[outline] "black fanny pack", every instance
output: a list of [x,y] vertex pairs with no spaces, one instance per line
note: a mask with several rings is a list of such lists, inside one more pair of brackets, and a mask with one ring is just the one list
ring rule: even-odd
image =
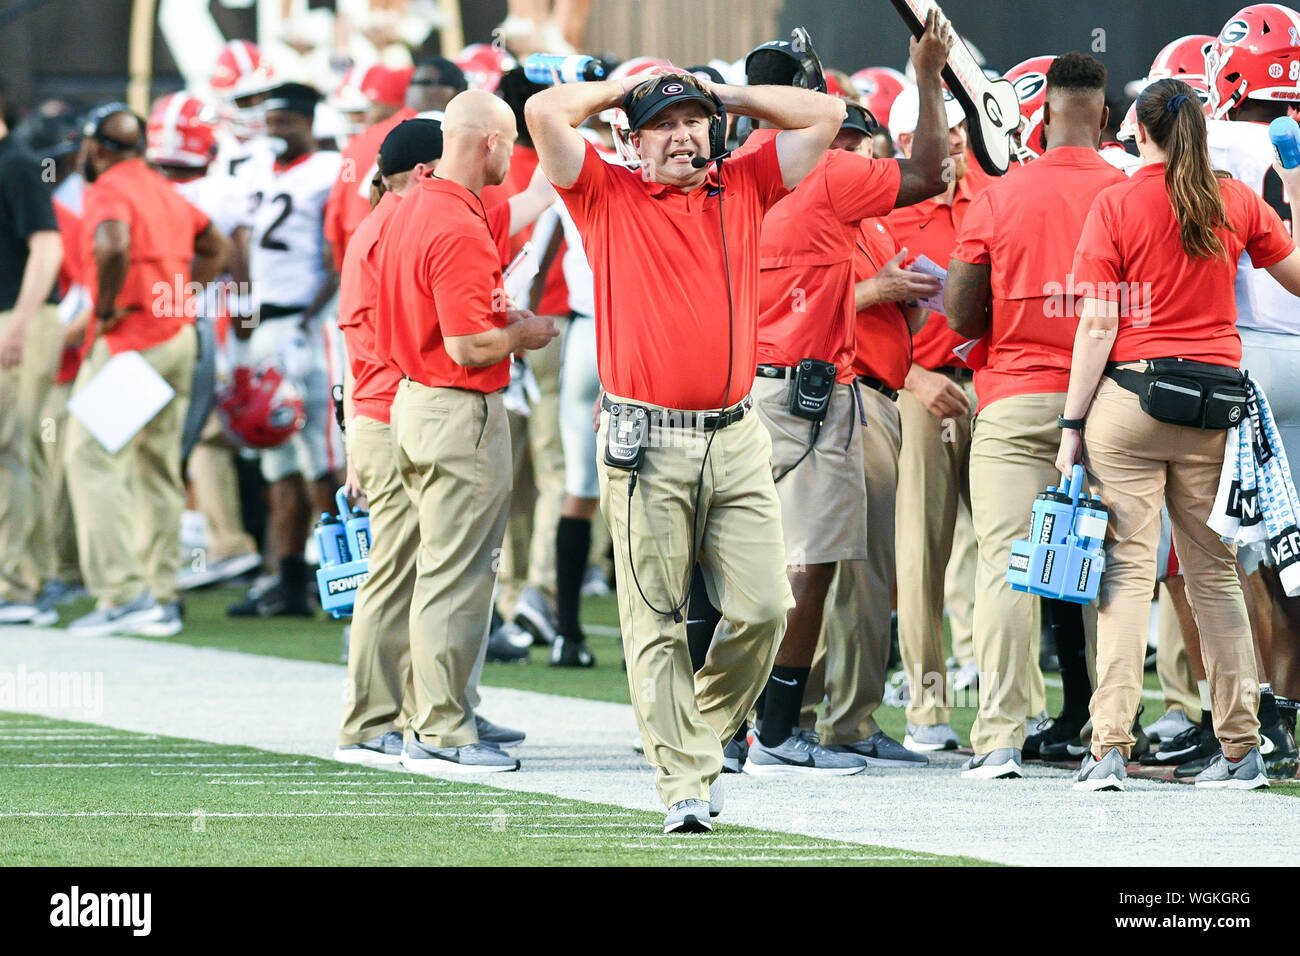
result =
[[1236,426],[1247,413],[1247,377],[1245,372],[1231,367],[1175,358],[1149,360],[1145,371],[1122,368],[1111,362],[1105,373],[1122,387],[1138,396],[1143,411],[1160,422],[1204,429],[1222,430]]

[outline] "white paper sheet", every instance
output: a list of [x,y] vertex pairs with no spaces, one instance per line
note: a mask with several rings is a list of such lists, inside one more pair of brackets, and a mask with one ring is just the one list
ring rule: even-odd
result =
[[947,270],[937,264],[924,255],[921,255],[907,268],[931,276],[940,280],[941,286],[936,295],[917,301],[920,306],[936,313],[944,314],[944,306],[943,301],[946,282]]
[[110,454],[115,454],[131,440],[174,397],[174,390],[135,350],[113,356],[91,381],[71,398],[67,408]]
[[526,242],[514,259],[504,271],[504,290],[518,309],[528,309],[529,293],[534,279],[539,271],[540,261],[531,242]]

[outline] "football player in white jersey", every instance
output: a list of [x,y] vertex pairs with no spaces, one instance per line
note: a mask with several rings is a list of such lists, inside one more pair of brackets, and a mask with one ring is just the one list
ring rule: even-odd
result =
[[321,94],[304,84],[286,83],[271,90],[265,103],[268,140],[277,156],[273,165],[251,180],[245,224],[237,233],[237,245],[244,249],[252,292],[251,320],[235,322],[236,336],[243,341],[234,351],[238,364],[277,367],[286,380],[296,384],[306,407],[306,425],[287,442],[261,452],[261,471],[268,485],[268,548],[276,575],[268,586],[253,589],[246,600],[231,606],[229,612],[236,616],[309,615],[307,568],[303,556],[313,512],[332,511],[333,492],[341,482],[343,459],[341,435],[333,415],[330,388],[339,350],[332,312],[339,281],[323,231],[324,206],[342,166],[338,152],[317,150],[312,134],[313,115]]
[[[1300,12],[1278,4],[1256,4],[1239,10],[1227,23],[1205,55],[1213,118],[1206,123],[1211,166],[1228,172],[1259,193],[1290,229],[1292,222],[1291,198],[1273,165],[1276,154],[1269,137],[1269,123],[1300,102],[1300,63],[1295,54],[1300,41]],[[1293,479],[1297,477],[1296,461],[1300,461],[1300,299],[1287,292],[1266,270],[1253,268],[1248,260],[1239,264],[1235,287],[1239,329],[1243,348],[1242,365],[1265,391],[1289,458]],[[1300,597],[1287,598],[1274,568],[1262,565],[1258,551],[1244,550],[1238,554],[1248,575],[1247,600],[1261,660],[1261,675],[1271,680],[1261,683],[1261,752],[1271,776],[1275,764],[1294,777],[1297,758],[1292,710],[1289,720],[1280,720],[1273,694],[1293,701],[1300,697]]]

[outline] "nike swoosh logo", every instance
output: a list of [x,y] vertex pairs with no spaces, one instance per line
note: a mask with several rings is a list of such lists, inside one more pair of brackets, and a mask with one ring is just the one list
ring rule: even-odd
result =
[[799,766],[810,767],[815,765],[814,758],[810,755],[802,759],[794,759],[773,753],[772,755],[777,757],[783,763],[795,766]]
[[1261,735],[1262,739],[1260,750],[1261,755],[1267,755],[1273,752],[1276,748],[1276,744],[1271,738],[1266,735]]
[[923,230],[927,228],[931,221],[932,220],[928,220],[923,223],[918,225],[918,231]]
[[797,685],[797,681],[793,680],[788,681],[778,678],[771,676],[771,680],[775,681],[784,685],[790,686],[792,687]]

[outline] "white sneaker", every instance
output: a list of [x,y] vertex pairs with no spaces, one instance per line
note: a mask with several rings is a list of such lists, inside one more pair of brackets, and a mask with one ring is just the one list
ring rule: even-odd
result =
[[1195,726],[1182,708],[1171,707],[1159,718],[1143,729],[1152,743],[1172,740],[1180,734]]
[[115,634],[128,634],[143,626],[162,622],[165,616],[164,610],[147,591],[132,601],[113,607],[97,610],[70,623],[67,630],[70,635],[84,637],[107,636]]
[[969,779],[1011,779],[1023,777],[1021,762],[1022,755],[1020,750],[1009,748],[999,748],[987,754],[980,754],[972,756],[961,770],[961,777]]
[[146,637],[172,637],[179,633],[183,628],[181,607],[179,602],[170,602],[159,607],[160,614],[154,619],[149,620],[121,632]]
[[928,725],[913,725],[908,723],[904,740],[904,747],[910,750],[928,752],[958,749],[960,741],[950,724]]

